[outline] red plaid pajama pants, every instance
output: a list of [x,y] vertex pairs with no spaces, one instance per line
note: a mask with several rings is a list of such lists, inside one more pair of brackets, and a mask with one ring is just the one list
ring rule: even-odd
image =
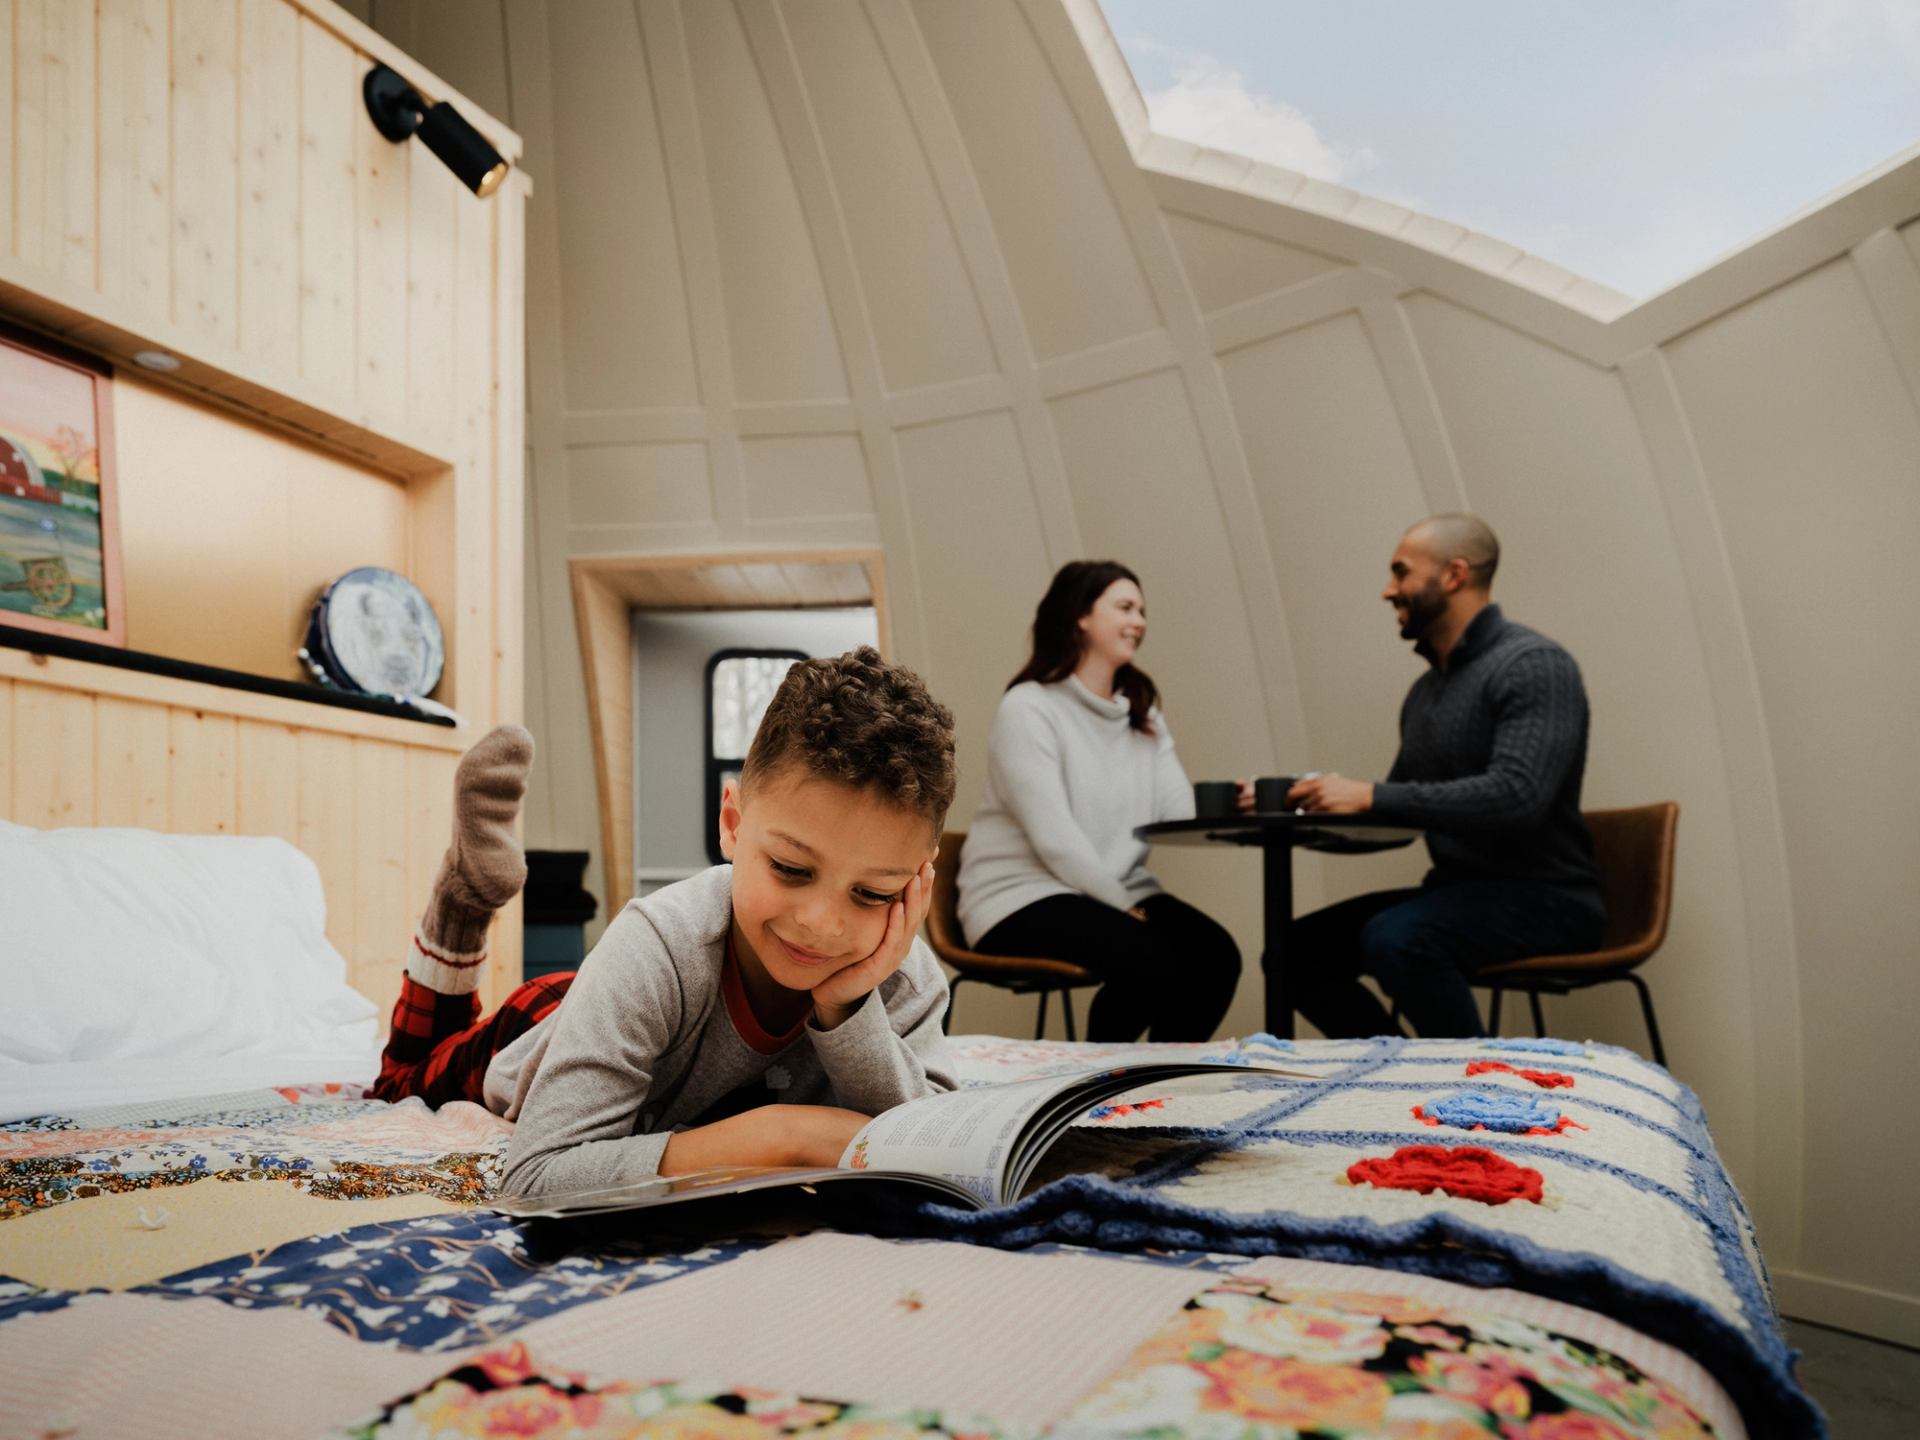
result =
[[436,993],[407,974],[393,1013],[390,1034],[370,1097],[391,1102],[416,1095],[435,1108],[457,1099],[484,1106],[483,1081],[492,1057],[539,1022],[559,1004],[574,979],[574,972],[560,972],[526,982],[514,990],[491,1016],[481,1020],[478,995]]

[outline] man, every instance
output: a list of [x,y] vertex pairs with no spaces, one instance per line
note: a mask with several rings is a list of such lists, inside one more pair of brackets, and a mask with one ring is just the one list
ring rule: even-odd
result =
[[1300,780],[1289,792],[1289,803],[1312,812],[1365,815],[1424,828],[1433,865],[1420,887],[1364,895],[1308,915],[1294,925],[1289,944],[1298,1009],[1330,1038],[1393,1033],[1391,1016],[1358,977],[1373,975],[1420,1035],[1469,1036],[1485,1033],[1468,977],[1483,965],[1533,955],[1596,949],[1604,927],[1604,900],[1579,802],[1590,720],[1577,663],[1555,642],[1506,619],[1489,594],[1500,551],[1492,529],[1471,514],[1441,514],[1414,525],[1395,549],[1383,595],[1429,670],[1413,684],[1400,712],[1401,747],[1386,781],[1376,783],[1330,774]]

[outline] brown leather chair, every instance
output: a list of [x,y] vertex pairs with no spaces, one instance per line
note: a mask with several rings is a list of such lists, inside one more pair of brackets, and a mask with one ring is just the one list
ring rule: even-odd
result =
[[1059,992],[1064,1012],[1067,1039],[1077,1039],[1070,995],[1071,987],[1100,984],[1097,974],[1085,967],[1068,961],[1045,957],[1014,957],[979,953],[968,948],[957,917],[957,878],[967,832],[945,831],[940,843],[931,903],[926,923],[928,938],[937,956],[958,973],[949,989],[956,992],[960,984],[970,980],[1005,988],[1017,993],[1039,993],[1040,1000],[1035,1039],[1044,1035],[1049,994]]
[[1585,812],[1605,893],[1607,921],[1601,948],[1587,953],[1530,957],[1485,967],[1473,974],[1474,985],[1491,988],[1488,1027],[1497,1036],[1502,993],[1508,989],[1527,992],[1537,1035],[1547,1034],[1539,995],[1562,994],[1600,984],[1622,981],[1632,984],[1638,992],[1655,1062],[1664,1065],[1666,1060],[1648,987],[1635,969],[1653,955],[1665,939],[1671,906],[1678,808],[1676,801],[1636,807]]

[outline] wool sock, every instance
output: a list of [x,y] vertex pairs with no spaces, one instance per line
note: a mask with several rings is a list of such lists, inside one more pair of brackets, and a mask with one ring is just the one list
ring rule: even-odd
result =
[[476,990],[487,951],[487,933],[494,913],[523,888],[527,871],[524,850],[513,829],[535,749],[531,735],[518,725],[502,725],[489,732],[463,756],[456,770],[453,837],[440,868],[409,954],[408,971],[415,980],[440,993],[463,994]]

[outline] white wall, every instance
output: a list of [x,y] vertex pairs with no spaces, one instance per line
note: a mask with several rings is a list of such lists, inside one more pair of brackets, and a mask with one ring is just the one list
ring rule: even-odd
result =
[[[1116,554],[1142,572],[1155,624],[1146,652],[1192,774],[1385,766],[1398,698],[1418,671],[1375,597],[1396,535],[1423,512],[1468,505],[1488,516],[1508,543],[1498,593],[1513,615],[1565,641],[1583,664],[1595,711],[1588,803],[1682,802],[1678,891],[1671,940],[1650,968],[1676,1072],[1700,1091],[1794,1313],[1920,1344],[1920,1254],[1908,1222],[1920,1153],[1907,1112],[1920,1072],[1909,1029],[1920,1009],[1919,750],[1910,741],[1920,673],[1903,584],[1920,528],[1920,164],[1911,154],[1673,290],[1639,306],[1498,241],[1337,187],[1157,137],[1092,0],[507,0],[501,24],[439,25],[450,0],[377,0],[375,20],[517,127],[536,178],[530,234],[530,714],[545,743],[532,826],[542,844],[590,845],[596,833],[584,711],[564,573],[568,554],[881,544],[896,648],[958,712],[966,820],[991,712],[1050,570],[1079,554]],[[1158,862],[1169,881],[1257,948],[1255,873],[1245,858],[1186,852]],[[1548,1003],[1561,1032],[1643,1044],[1629,996],[1600,993]],[[1402,878],[1409,860],[1304,864],[1302,904]],[[977,999],[963,1023],[1020,1033],[1031,1002]],[[1228,1025],[1258,1024],[1258,977],[1248,974]]]

